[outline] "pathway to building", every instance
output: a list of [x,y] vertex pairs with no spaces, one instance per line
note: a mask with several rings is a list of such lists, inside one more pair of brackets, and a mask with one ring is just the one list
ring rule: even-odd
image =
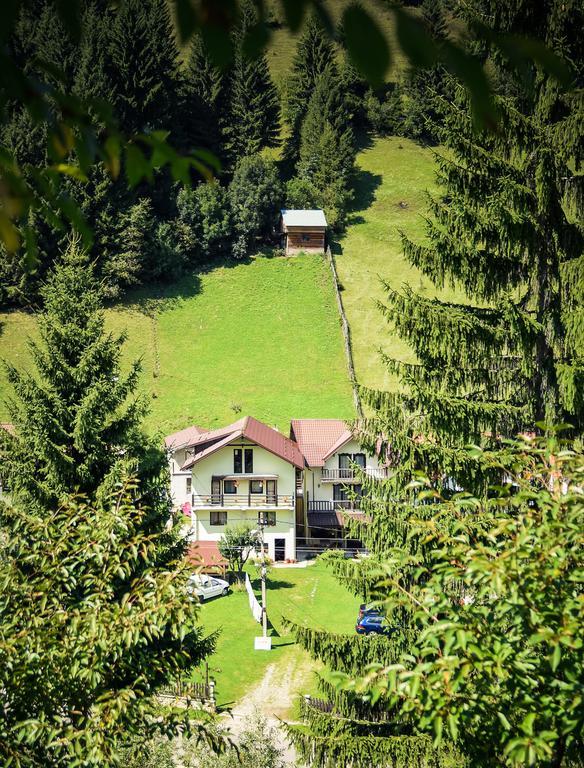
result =
[[230,729],[236,743],[253,713],[259,713],[265,717],[269,725],[274,728],[277,734],[278,745],[283,751],[286,765],[296,765],[296,752],[288,743],[281,725],[282,719],[289,722],[296,698],[307,688],[314,669],[307,655],[294,654],[293,659],[286,655],[276,662],[269,664],[260,683],[237,702],[230,713],[222,716],[223,723]]

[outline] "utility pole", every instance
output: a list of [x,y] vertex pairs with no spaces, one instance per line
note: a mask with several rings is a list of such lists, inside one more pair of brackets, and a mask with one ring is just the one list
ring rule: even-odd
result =
[[262,627],[263,637],[267,638],[267,611],[266,598],[267,594],[266,585],[266,577],[267,573],[265,556],[264,537],[264,528],[265,520],[264,516],[260,514],[259,518],[260,526],[260,535],[262,556],[261,577],[262,612]]
[[261,557],[261,587],[262,607],[262,637],[255,637],[255,650],[271,650],[271,637],[268,637],[267,630],[267,594],[266,583],[267,571],[265,550],[264,541],[264,527],[269,524],[267,513],[260,511],[258,515],[258,524],[260,535]]

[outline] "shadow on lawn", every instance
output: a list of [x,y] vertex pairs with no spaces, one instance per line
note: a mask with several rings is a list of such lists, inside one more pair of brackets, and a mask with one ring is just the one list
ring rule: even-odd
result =
[[221,268],[228,269],[251,263],[255,257],[260,256],[266,259],[271,259],[277,257],[274,247],[259,245],[254,254],[241,259],[236,259],[226,256],[206,264],[200,265],[183,275],[167,282],[163,281],[148,284],[127,293],[125,297],[119,302],[112,304],[112,309],[134,309],[152,317],[158,313],[172,309],[182,301],[200,294],[202,289],[201,280],[201,275],[207,274]]

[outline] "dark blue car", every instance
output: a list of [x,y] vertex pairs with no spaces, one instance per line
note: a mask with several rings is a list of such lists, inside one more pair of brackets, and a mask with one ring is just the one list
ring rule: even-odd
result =
[[392,629],[388,624],[384,616],[377,614],[373,614],[365,613],[364,615],[359,617],[355,628],[357,633],[357,634],[364,635],[376,634],[388,636],[392,633]]

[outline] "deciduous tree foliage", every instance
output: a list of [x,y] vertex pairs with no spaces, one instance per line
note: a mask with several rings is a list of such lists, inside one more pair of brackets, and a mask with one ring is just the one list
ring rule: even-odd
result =
[[100,502],[64,495],[59,503],[49,507],[32,498],[0,504],[0,685],[2,692],[0,727],[0,762],[16,768],[63,768],[119,765],[121,747],[133,737],[144,740],[157,733],[175,735],[183,730],[201,732],[203,725],[188,718],[186,711],[163,711],[156,692],[196,665],[213,649],[214,637],[205,638],[196,623],[197,607],[187,599],[186,585],[188,576],[183,559],[158,565],[159,551],[168,535],[162,527],[151,528],[151,511],[138,500],[144,495],[134,482],[122,480],[120,485],[102,496]]
[[[362,688],[411,716],[439,742],[447,736],[460,743],[475,765],[581,765],[584,752],[584,702],[581,695],[584,676],[584,614],[582,600],[584,589],[584,503],[582,495],[583,454],[566,449],[556,437],[548,440],[525,439],[479,457],[505,480],[483,498],[461,491],[450,499],[435,493],[429,480],[418,484],[418,509],[431,499],[432,516],[419,516],[411,506],[408,521],[408,542],[423,542],[428,555],[416,559],[413,547],[394,548],[383,564],[388,615],[409,615],[417,630],[408,650],[399,661],[372,672]],[[415,579],[410,578],[415,564]]]

